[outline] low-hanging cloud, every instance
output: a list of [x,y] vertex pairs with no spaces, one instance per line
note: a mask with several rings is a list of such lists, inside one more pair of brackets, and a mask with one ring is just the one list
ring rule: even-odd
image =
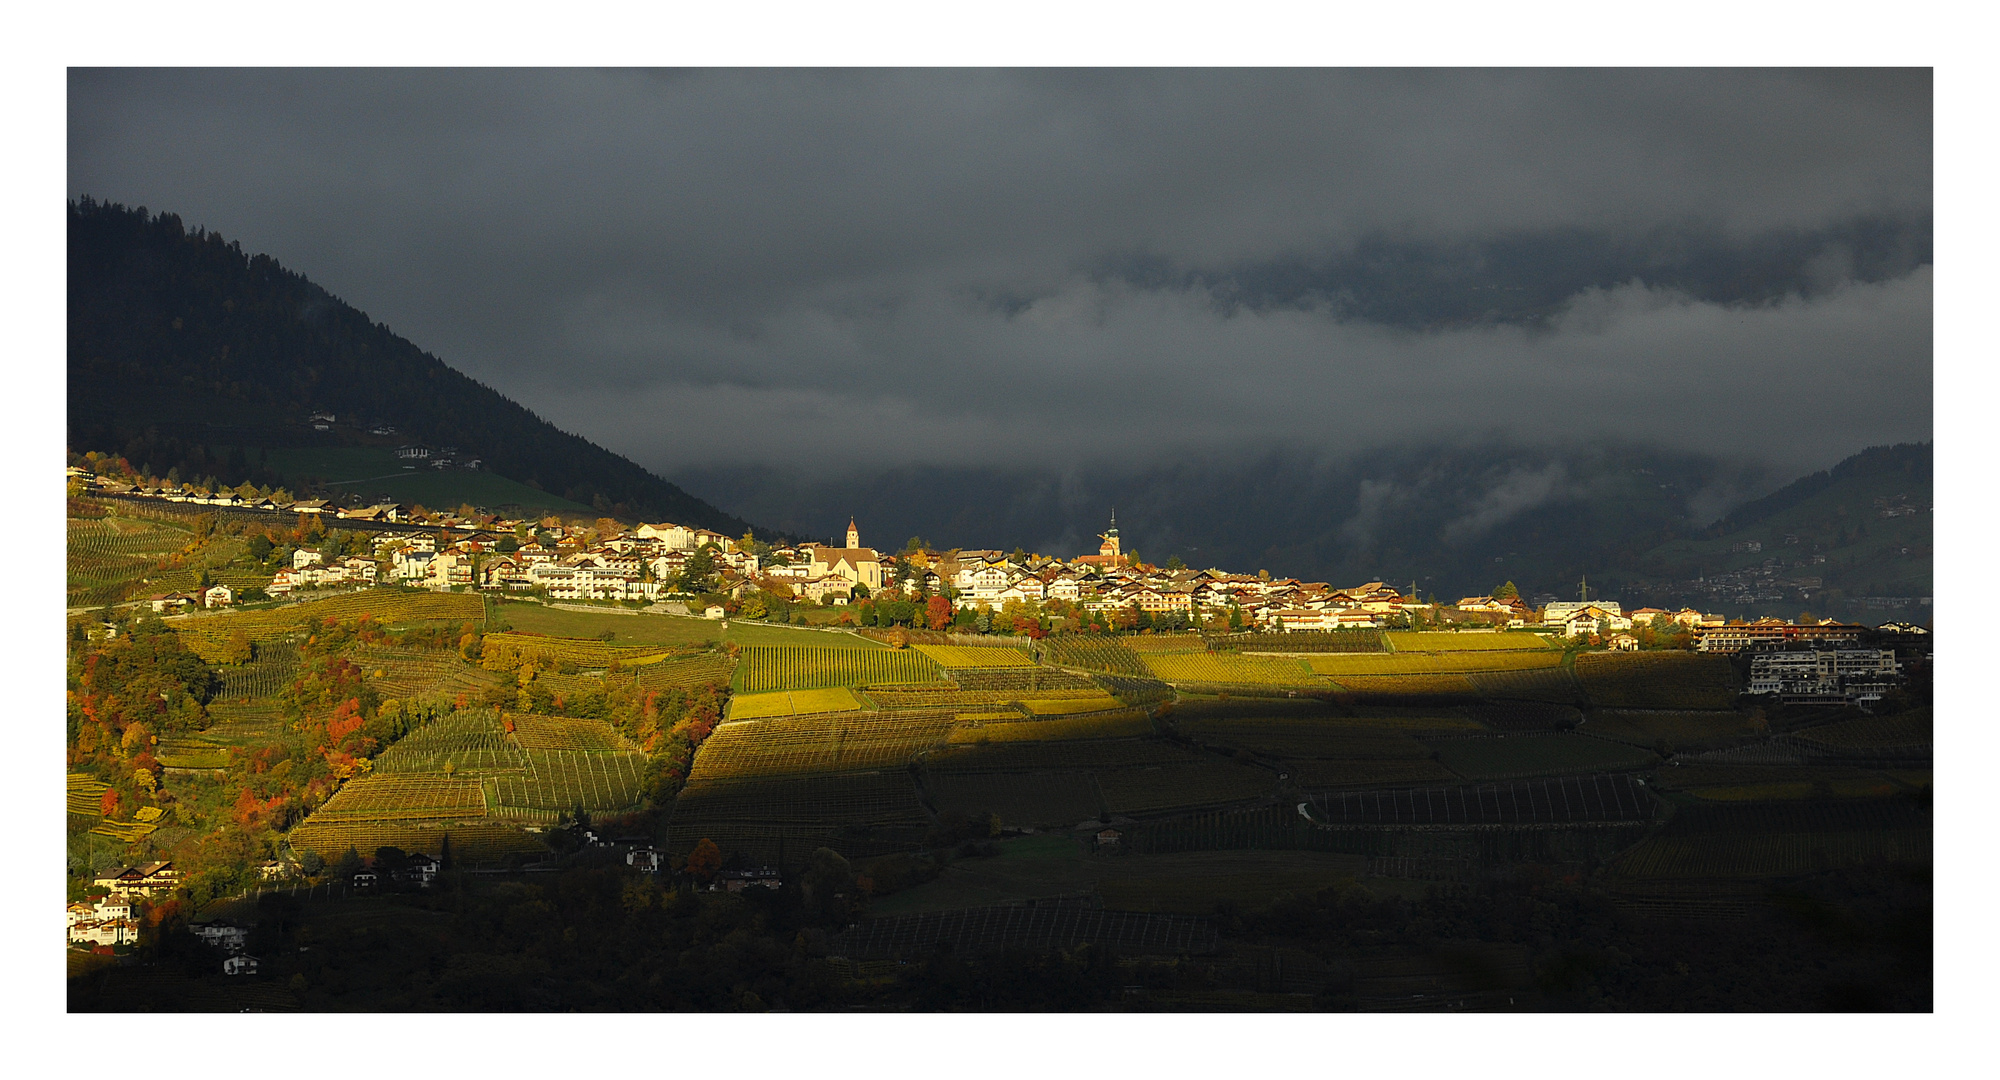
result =
[[[1009,317],[946,295],[914,296],[887,312],[802,312],[770,321],[752,338],[662,332],[652,350],[705,357],[697,377],[634,381],[613,399],[572,379],[539,380],[533,396],[547,415],[654,463],[757,460],[825,469],[908,463],[1059,465],[1080,460],[1135,462],[1214,447],[1253,451],[1284,444],[1342,451],[1441,433],[1545,444],[1617,437],[1793,466],[1823,463],[1862,445],[1928,436],[1932,281],[1927,269],[1900,278],[1757,307],[1705,303],[1641,284],[1585,294],[1543,328],[1496,326],[1432,332],[1396,331],[1296,310],[1221,315],[1205,296],[1141,291],[1082,281]],[[605,355],[621,348],[608,339],[576,346],[579,354]],[[815,366],[788,363],[802,353],[823,358]]]
[[71,74],[70,192],[172,211],[274,256],[446,360],[564,425],[663,472],[711,462],[799,464],[828,473],[898,464],[1062,466],[1216,456],[1285,445],[1341,453],[1419,436],[1561,441],[1609,436],[1815,468],[1867,444],[1930,436],[1930,74],[1922,71],[681,71],[153,71]]
[[1568,481],[1568,470],[1562,462],[1555,462],[1539,468],[1514,467],[1489,487],[1467,512],[1444,526],[1443,535],[1448,542],[1460,543],[1477,538],[1492,528],[1521,514],[1573,494]]

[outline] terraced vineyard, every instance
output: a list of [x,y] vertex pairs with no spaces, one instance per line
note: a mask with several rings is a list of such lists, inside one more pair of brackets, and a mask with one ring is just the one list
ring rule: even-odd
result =
[[1471,652],[1517,650],[1551,650],[1551,645],[1547,638],[1537,634],[1523,632],[1387,631],[1384,637],[1395,652]]
[[716,728],[698,751],[690,773],[690,782],[721,783],[778,776],[902,767],[916,751],[940,743],[954,722],[950,712],[928,713],[855,713],[726,723]]
[[1144,656],[1144,662],[1154,676],[1169,683],[1204,685],[1244,685],[1325,688],[1325,681],[1317,678],[1298,660],[1274,657],[1247,656],[1223,653],[1159,654]]
[[677,800],[669,828],[669,846],[676,851],[689,851],[699,839],[711,839],[726,852],[737,852],[762,861],[777,861],[782,847],[792,858],[820,846],[830,846],[852,857],[914,848],[928,825],[908,772],[894,770],[747,781],[690,781]]
[[1276,782],[1274,774],[1232,763],[1218,762],[1153,768],[1106,770],[1095,775],[1106,809],[1112,813],[1137,814],[1179,808],[1202,808],[1262,798],[1272,793]]
[[583,752],[522,749],[526,770],[518,774],[500,773],[487,781],[495,794],[496,809],[510,807],[547,811],[566,811],[579,808],[589,813],[609,813],[635,809],[642,799],[646,759],[643,754],[620,752]]
[[[1483,697],[1569,703],[1578,702],[1581,691],[1569,668],[1544,668],[1531,670],[1474,672],[1466,676],[1476,692]],[[1669,707],[1662,703],[1659,707]]]
[[1349,714],[1340,718],[1343,724],[1389,731],[1402,731],[1415,734],[1434,733],[1479,733],[1487,730],[1467,709],[1459,707],[1416,708],[1363,703],[1351,705]]
[[1089,943],[1122,955],[1181,955],[1215,951],[1216,931],[1206,920],[1178,916],[1092,910],[1072,903],[1031,907],[991,907],[873,919],[849,929],[834,939],[841,955],[853,958],[923,958],[947,946],[955,955],[968,955],[1008,947],[1043,950]]
[[1379,653],[1384,651],[1382,633],[1376,630],[1353,629],[1348,630],[1271,633],[1250,633],[1207,636],[1211,649],[1231,649],[1241,652],[1310,653]]
[[241,628],[252,641],[265,641],[286,636],[310,622],[334,619],[345,622],[366,615],[385,626],[423,621],[476,622],[485,616],[482,598],[471,594],[443,593],[380,587],[268,609],[182,616],[168,621],[190,650],[213,664],[226,657],[230,635]]
[[1383,787],[1457,782],[1459,776],[1435,762],[1424,759],[1291,760],[1284,763],[1282,769],[1291,785],[1307,791],[1324,791],[1345,788]]
[[928,751],[922,759],[926,773],[957,772],[1028,772],[1073,769],[1106,769],[1198,764],[1215,759],[1208,755],[1158,739],[1137,738],[1116,740],[1088,740],[1067,742],[1037,741],[1002,742],[989,745],[951,744]]
[[502,722],[512,721],[514,741],[524,750],[561,750],[585,753],[634,753],[639,749],[609,724],[601,720],[505,713]]
[[1479,651],[1443,653],[1328,654],[1309,657],[1305,662],[1313,672],[1338,679],[1353,675],[1463,674],[1475,671],[1511,671],[1559,667],[1563,655],[1547,648],[1534,651]]
[[1468,780],[1495,780],[1585,772],[1604,772],[1648,767],[1658,760],[1651,751],[1574,734],[1553,734],[1503,737],[1429,740],[1427,744],[1437,751],[1439,763]]
[[1200,634],[1143,634],[1126,636],[1120,640],[1135,653],[1148,655],[1155,654],[1197,653],[1210,651],[1208,643]]
[[1031,716],[1037,718],[1063,716],[1123,709],[1127,706],[1105,693],[1094,697],[1072,697],[1034,698],[1018,701],[1020,708]]
[[965,646],[948,646],[917,644],[910,647],[929,658],[943,669],[959,669],[1032,667],[1035,663],[1025,650],[1013,648]]
[[[158,830],[160,826],[157,817],[151,818],[141,817],[135,820],[121,822],[105,818],[88,831],[93,834],[107,836],[124,843],[135,843]],[[158,808],[149,808],[140,809],[139,814],[144,815],[150,810],[154,816],[159,814]]]
[[661,690],[671,688],[689,690],[715,685],[728,685],[736,660],[718,651],[674,658],[639,668],[635,674],[638,685],[646,689]]
[[163,768],[171,770],[212,770],[225,768],[232,762],[228,747],[220,743],[206,739],[186,737],[161,738],[154,755]]
[[749,646],[742,649],[742,660],[735,677],[734,689],[747,692],[844,686],[850,687],[881,683],[932,683],[941,681],[941,671],[931,659],[913,650],[777,646]]
[[260,746],[283,741],[293,736],[290,726],[284,719],[276,703],[267,700],[247,703],[213,702],[208,708],[212,723],[201,735],[204,740],[230,746]]
[[1104,674],[1092,676],[1095,683],[1127,704],[1134,706],[1145,706],[1174,700],[1177,695],[1173,687],[1161,680]]
[[495,670],[512,670],[531,660],[547,666],[570,665],[580,668],[639,667],[658,663],[686,652],[684,647],[668,645],[614,645],[607,642],[511,632],[485,634],[481,646],[481,664]]
[[246,702],[257,699],[268,699],[277,697],[299,673],[297,647],[288,641],[258,642],[256,659],[241,666],[222,665],[216,669],[221,683],[217,695],[220,700]]
[[1116,638],[1065,634],[1047,638],[1041,644],[1044,657],[1050,663],[1061,666],[1142,678],[1153,678],[1153,673],[1133,651]]
[[516,855],[545,854],[548,849],[538,838],[514,826],[498,821],[461,822],[448,826],[431,826],[379,821],[317,822],[310,820],[294,829],[287,838],[296,850],[310,850],[329,861],[337,859],[351,847],[358,852],[371,854],[382,846],[395,846],[407,852],[441,855],[448,836],[452,858],[473,863]]
[[1575,675],[1586,697],[1599,707],[1657,708],[1692,710],[1729,710],[1739,691],[1731,661],[1727,656],[1678,652],[1607,652],[1579,654],[1575,662]]
[[428,777],[367,775],[351,779],[311,816],[322,823],[366,821],[448,820],[478,818],[486,815],[486,803],[479,781]]
[[1344,675],[1334,681],[1339,689],[1352,694],[1387,697],[1450,697],[1471,698],[1477,692],[1467,676],[1451,674],[1404,674],[1400,675]]
[[814,690],[774,691],[733,695],[729,705],[728,717],[731,721],[809,714],[860,711],[867,707],[849,688],[833,687]]
[[1893,831],[1782,833],[1689,836],[1664,834],[1647,839],[1615,863],[1611,870],[1621,877],[1633,879],[1718,879],[1780,877],[1881,862],[1930,863],[1934,839],[1930,829]]
[[1888,716],[1856,719],[1805,729],[1792,736],[1795,741],[1817,748],[1838,752],[1861,754],[1872,752],[1927,752],[1934,740],[1932,710],[1928,707]]
[[442,717],[404,736],[375,759],[375,772],[385,774],[415,773],[420,774],[440,773],[471,774],[526,770],[530,763],[520,745],[506,735],[497,717],[484,711],[464,710]]
[[410,699],[429,696],[455,697],[459,693],[480,695],[500,682],[501,677],[493,672],[473,668],[455,654],[379,647],[365,647],[352,650],[350,656],[383,697]]
[[968,690],[957,688],[954,683],[939,687],[870,686],[864,689],[865,696],[882,708],[973,708],[987,706],[1003,706],[1023,699],[1029,695],[1042,699],[1094,699],[1102,697],[1103,692],[1095,688],[1051,690]]
[[967,814],[995,813],[1008,826],[1063,827],[1098,817],[1103,811],[1101,799],[1089,772],[1077,770],[1018,773],[945,771],[926,774],[925,788],[940,811],[955,811]]
[[1383,759],[1429,759],[1434,750],[1409,734],[1321,719],[1265,718],[1207,719],[1175,723],[1177,728],[1199,741],[1243,748],[1278,758]]
[[1760,733],[1761,724],[1752,717],[1734,712],[1600,710],[1593,715],[1584,727],[1587,734],[1649,748],[1663,740],[1676,750],[1687,751],[1725,747]]
[[1019,741],[1057,741],[1082,739],[1127,738],[1152,734],[1154,730],[1152,721],[1144,712],[1134,711],[1097,713],[1051,719],[1014,722],[1000,721],[957,725],[950,730],[949,739],[952,743],[995,743]]
[[68,606],[91,606],[119,602],[144,589],[150,592],[168,591],[175,587],[160,582],[157,589],[139,579],[160,576],[164,560],[194,542],[192,532],[165,523],[113,516],[97,519],[68,519],[66,549],[67,599]]
[[68,827],[72,829],[88,828],[98,823],[102,818],[102,798],[109,785],[86,774],[69,772],[66,783],[66,794]]
[[1043,691],[1082,690],[1097,689],[1097,684],[1091,679],[1051,667],[1036,666],[1027,668],[981,669],[955,669],[946,673],[952,681],[962,689],[1039,694]]
[[1549,780],[1530,780],[1507,784],[1331,794],[1309,799],[1312,821],[1328,826],[1541,825],[1652,821],[1659,813],[1658,805],[1633,778],[1622,776],[1583,776]]
[[[553,695],[566,701],[575,701],[593,694],[609,694],[619,686],[630,682],[633,676],[628,672],[613,673],[602,671],[595,671],[564,674],[558,672],[542,671],[535,674],[534,684],[546,689]],[[507,677],[502,672],[501,679]]]
[[463,834],[489,855],[542,850],[543,845],[512,822],[552,823],[560,813],[579,809],[596,814],[634,809],[642,798],[647,758],[603,721],[510,714],[515,731],[509,735],[500,716],[484,709],[453,710],[403,737],[374,759],[372,774],[355,778],[290,834],[294,844],[337,855],[353,842],[364,852],[386,844],[435,853],[444,829],[452,829],[454,853],[467,854],[460,840],[464,822],[483,822],[480,830]]
[[1493,730],[1505,733],[1520,733],[1574,728],[1583,721],[1583,713],[1576,706],[1552,702],[1503,698],[1485,701],[1471,707],[1469,713],[1482,724]]

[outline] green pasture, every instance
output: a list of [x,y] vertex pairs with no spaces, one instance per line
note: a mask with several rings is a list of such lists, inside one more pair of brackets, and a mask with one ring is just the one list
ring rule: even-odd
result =
[[[592,508],[528,486],[487,471],[433,470],[420,463],[411,470],[386,447],[305,447],[268,450],[268,464],[294,486],[310,478],[320,479],[334,491],[354,491],[366,497],[385,495],[397,502],[421,504],[431,508],[451,509],[465,503],[489,507],[508,505],[593,517],[598,515]],[[250,450],[253,460],[260,451]]]

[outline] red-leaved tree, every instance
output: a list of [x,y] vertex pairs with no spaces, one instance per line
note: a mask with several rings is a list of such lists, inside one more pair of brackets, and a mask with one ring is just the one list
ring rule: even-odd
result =
[[721,865],[721,854],[716,844],[708,838],[702,838],[695,846],[688,856],[686,866],[688,873],[703,883],[710,881],[719,870]]

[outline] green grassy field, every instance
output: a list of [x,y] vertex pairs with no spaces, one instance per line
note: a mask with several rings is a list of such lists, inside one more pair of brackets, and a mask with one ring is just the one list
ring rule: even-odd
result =
[[1426,632],[1388,631],[1384,636],[1395,652],[1445,652],[1527,650],[1545,650],[1550,648],[1549,640],[1540,635],[1526,632]]
[[[388,447],[311,447],[268,450],[270,466],[296,487],[309,478],[321,479],[334,491],[354,491],[366,497],[385,494],[394,501],[421,504],[431,508],[454,509],[465,502],[489,508],[510,505],[589,517],[598,515],[591,508],[527,486],[486,471],[434,470],[421,466],[409,471]],[[253,460],[259,451],[251,449]]]

